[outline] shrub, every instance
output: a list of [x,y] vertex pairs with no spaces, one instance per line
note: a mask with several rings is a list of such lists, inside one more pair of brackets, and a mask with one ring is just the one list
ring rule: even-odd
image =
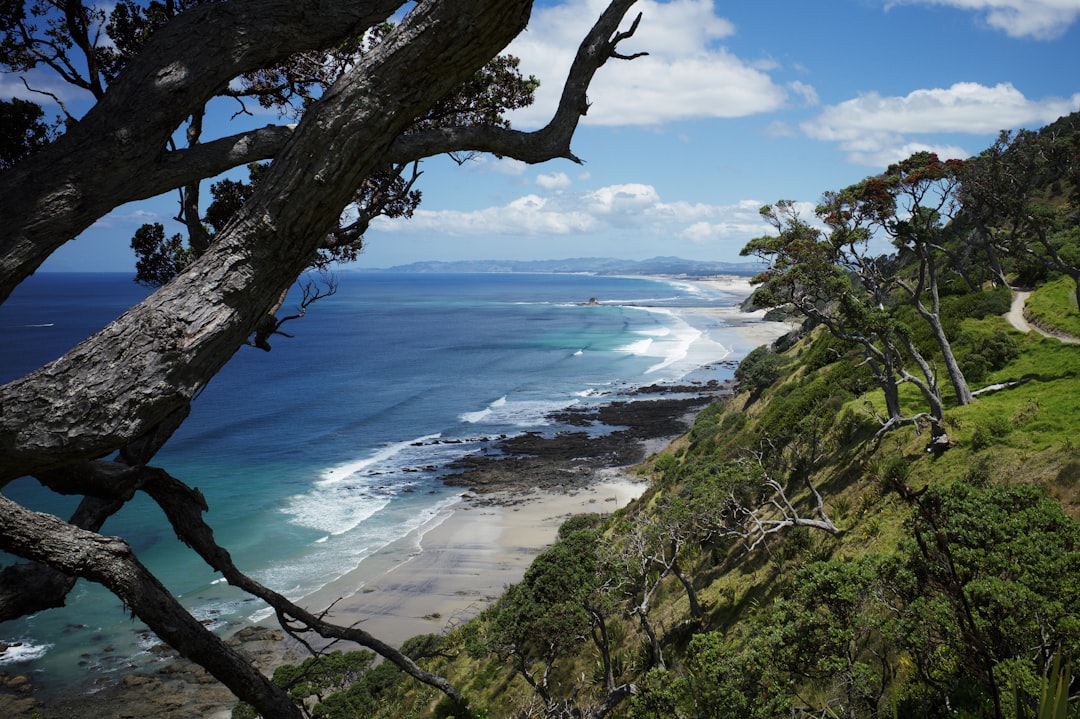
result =
[[734,374],[740,388],[750,392],[755,395],[771,385],[782,376],[786,361],[767,346],[760,346],[752,351],[741,361]]
[[963,331],[952,344],[962,371],[969,382],[978,382],[983,380],[989,372],[1001,369],[1020,356],[1020,348],[1017,342],[1009,335],[981,328],[970,328]]

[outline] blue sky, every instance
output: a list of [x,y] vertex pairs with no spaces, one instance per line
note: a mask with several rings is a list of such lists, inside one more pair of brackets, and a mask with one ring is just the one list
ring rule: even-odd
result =
[[[735,262],[745,241],[766,231],[756,212],[761,205],[784,198],[814,204],[823,191],[845,187],[918,150],[930,149],[945,157],[966,157],[988,147],[1001,129],[1037,128],[1080,108],[1080,0],[850,0],[719,2],[706,0],[640,1],[635,9],[644,15],[638,32],[620,50],[651,53],[631,62],[611,61],[600,70],[589,93],[593,104],[572,145],[584,166],[561,160],[535,166],[484,156],[462,167],[443,157],[426,161],[420,185],[425,201],[412,220],[375,222],[359,265],[384,267],[421,260],[524,259],[605,256],[639,259],[662,255]],[[529,29],[509,48],[542,83],[535,106],[511,116],[515,128],[540,127],[551,112],[577,43],[605,4],[603,0],[537,2]],[[175,196],[120,208],[52,257],[43,270],[127,270],[134,264],[127,242],[141,222],[161,221],[174,233]]]

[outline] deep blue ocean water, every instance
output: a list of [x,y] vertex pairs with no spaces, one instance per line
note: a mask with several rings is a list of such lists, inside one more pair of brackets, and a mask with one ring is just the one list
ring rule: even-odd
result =
[[[684,308],[731,306],[738,298],[700,284],[642,278],[530,274],[446,275],[342,273],[338,293],[314,304],[305,317],[282,327],[295,338],[274,337],[272,353],[244,347],[195,400],[192,415],[153,462],[204,493],[211,509],[206,518],[241,568],[283,594],[298,599],[351,570],[373,552],[450,510],[463,492],[439,482],[446,463],[483,448],[497,435],[553,429],[544,417],[555,409],[607,401],[616,390],[687,377],[726,379],[728,368],[699,369],[739,346],[716,319]],[[80,581],[64,608],[0,625],[0,642],[24,644],[0,656],[0,670],[39,672],[43,684],[66,689],[124,666],[155,643],[106,590]],[[126,275],[40,274],[29,279],[0,309],[0,383],[13,379],[58,356],[147,294]],[[265,614],[263,605],[233,591],[177,540],[159,509],[139,498],[108,522],[102,531],[126,537],[143,560],[188,607],[214,627],[234,627]],[[4,488],[4,494],[33,508],[66,516],[75,505],[24,478]]]

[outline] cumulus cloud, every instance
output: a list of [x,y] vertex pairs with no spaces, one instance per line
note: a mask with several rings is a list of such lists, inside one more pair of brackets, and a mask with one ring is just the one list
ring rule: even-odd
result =
[[903,4],[925,4],[945,6],[978,13],[990,27],[1000,30],[1013,37],[1052,40],[1062,36],[1080,14],[1080,0],[889,0],[886,8]]
[[969,153],[957,145],[929,144],[911,136],[927,133],[958,133],[982,136],[991,135],[1002,129],[1039,126],[1080,108],[1080,93],[1067,98],[1028,99],[1009,82],[991,86],[965,82],[955,84],[948,88],[919,89],[904,96],[885,97],[873,92],[826,108],[816,117],[802,124],[801,128],[809,137],[838,143],[853,163],[874,166],[885,166],[920,150],[934,151],[943,157],[965,158]]
[[[739,117],[778,109],[785,102],[787,91],[774,83],[766,71],[733,55],[717,43],[736,32],[731,22],[716,15],[712,0],[673,0],[663,3],[645,0],[634,7],[644,15],[636,34],[619,46],[623,53],[648,52],[647,56],[630,61],[608,61],[590,84],[589,96],[592,106],[583,123],[612,126],[655,125],[682,119]],[[562,86],[579,42],[606,5],[606,0],[568,0],[559,6],[535,9],[528,30],[514,41],[507,51],[522,58],[522,72],[536,75],[542,82],[534,106],[510,115],[515,126],[535,127],[547,122],[558,102]]]
[[541,187],[548,190],[564,189],[570,186],[571,181],[567,174],[560,172],[538,175],[535,180],[536,184]]
[[[763,203],[752,200],[744,200],[732,206],[720,208],[714,221],[700,221],[690,225],[680,232],[679,236],[699,245],[705,245],[722,241],[738,240],[742,242],[758,236],[776,234],[776,230],[761,219],[760,210]],[[812,224],[817,222],[814,203],[806,202],[794,202],[799,217]]]
[[464,238],[495,237],[550,237],[580,235],[583,239],[619,237],[676,238],[699,246],[722,245],[729,248],[770,231],[759,215],[760,201],[748,199],[729,205],[664,201],[654,186],[640,183],[627,183],[606,186],[590,191],[573,193],[562,191],[552,195],[526,194],[505,204],[471,211],[418,209],[410,221],[376,218],[371,225],[374,232],[402,232],[431,238],[438,235]]

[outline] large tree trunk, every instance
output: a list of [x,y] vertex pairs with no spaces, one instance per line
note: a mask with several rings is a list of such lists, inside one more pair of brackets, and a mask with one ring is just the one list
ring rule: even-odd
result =
[[299,718],[303,715],[284,691],[276,687],[250,664],[184,609],[168,590],[135,557],[127,543],[116,537],[107,537],[72,526],[50,515],[32,512],[0,495],[0,548],[26,557],[43,561],[70,575],[81,576],[104,585],[116,595],[165,642],[204,667],[241,699],[250,703],[265,717]]
[[[151,197],[177,187],[173,174],[177,169],[166,151],[169,138],[183,120],[241,73],[284,59],[296,52],[330,46],[388,18],[401,4],[401,0],[369,0],[345,3],[320,0],[231,0],[227,3],[207,3],[186,11],[156,33],[87,115],[55,142],[0,177],[0,271],[0,302],[58,247],[79,234],[107,212],[125,202]],[[247,160],[250,148],[238,146],[226,151],[240,155],[239,162]],[[172,165],[168,176],[157,171],[161,165]],[[219,172],[238,163],[221,165]]]
[[[429,0],[419,3],[395,31],[308,110],[297,128],[268,128],[174,152],[164,152],[166,140],[181,122],[237,73],[357,34],[401,5],[400,0],[337,3],[314,0],[233,0],[196,7],[160,30],[90,114],[58,142],[0,176],[0,301],[54,250],[118,204],[168,190],[252,160],[272,156],[276,160],[253,196],[210,248],[177,278],[58,360],[0,389],[0,484],[31,473],[57,491],[90,495],[111,463],[85,462],[119,451],[124,464],[138,472],[184,418],[191,399],[250,336],[309,262],[359,183],[390,158],[413,159],[444,151],[477,149],[537,162],[557,157],[573,158],[569,141],[587,106],[585,92],[592,77],[628,33],[615,33],[632,0],[613,0],[581,45],[552,123],[533,134],[498,128],[451,128],[402,135],[418,116],[470,76],[525,27],[531,0]],[[28,570],[41,581],[42,593],[29,599],[22,586],[0,586],[0,609],[17,613],[62,602],[75,574],[103,583],[119,596],[167,642],[197,662],[268,717],[296,717],[296,709],[260,675],[184,611],[120,540],[78,528],[96,529],[113,506],[127,500],[141,482],[126,475],[129,493],[108,493],[72,523],[30,512],[0,496],[0,547],[45,564],[54,571]],[[177,531],[234,582],[320,634],[364,643],[454,697],[456,691],[359,629],[332,626],[243,576],[188,506]],[[157,485],[146,487],[167,512],[179,505]],[[0,583],[19,581],[30,575],[22,568],[0,575]]]
[[183,404],[218,372],[310,261],[320,243],[362,179],[373,172],[395,138],[425,109],[466,79],[524,29],[531,4],[528,0],[463,0],[455,3],[423,2],[365,62],[333,86],[307,114],[251,199],[208,251],[177,278],[60,360],[0,389],[0,448],[5,456],[0,482],[78,459],[103,455],[142,435]]

